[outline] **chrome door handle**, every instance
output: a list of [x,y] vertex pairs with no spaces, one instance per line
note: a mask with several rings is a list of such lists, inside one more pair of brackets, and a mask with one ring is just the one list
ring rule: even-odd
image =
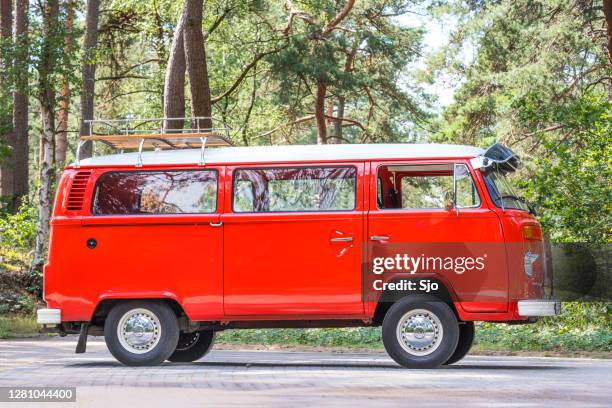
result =
[[332,242],[351,242],[353,241],[353,237],[336,237],[329,240]]
[[223,225],[223,222],[210,222],[209,225],[213,227],[219,227]]
[[374,236],[370,236],[370,240],[373,241],[386,241],[390,239],[390,237],[389,236],[377,235],[372,235]]

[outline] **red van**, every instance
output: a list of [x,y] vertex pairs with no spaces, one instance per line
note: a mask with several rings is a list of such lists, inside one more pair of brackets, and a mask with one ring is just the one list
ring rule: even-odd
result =
[[[171,135],[108,139],[104,142],[122,148],[138,146],[140,151],[89,158],[66,167],[59,183],[52,216],[48,263],[44,270],[44,295],[48,308],[37,311],[39,324],[56,326],[60,333],[80,333],[77,352],[84,352],[87,335],[103,335],[112,354],[126,365],[152,365],[166,361],[196,361],[210,350],[217,331],[242,328],[382,326],[382,338],[389,355],[403,367],[432,367],[456,362],[466,355],[474,338],[474,321],[525,322],[559,313],[559,304],[551,299],[542,231],[530,209],[513,191],[505,176],[521,164],[517,156],[500,144],[486,150],[467,146],[436,144],[398,144],[206,148],[206,139],[172,141]],[[174,148],[143,151],[154,139]]]

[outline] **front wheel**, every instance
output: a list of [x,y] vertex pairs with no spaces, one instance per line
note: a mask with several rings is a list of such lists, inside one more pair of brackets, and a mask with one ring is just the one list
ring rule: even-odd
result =
[[387,313],[383,321],[382,330],[382,337],[384,346],[390,357],[403,367],[410,368],[431,368],[439,366],[447,362],[454,352],[458,344],[459,332],[458,323],[454,313],[447,304],[434,297],[425,295],[411,295],[394,304]]
[[112,308],[105,321],[104,334],[107,346],[112,355],[121,363],[132,366],[155,365],[160,364],[169,357],[176,348],[179,337],[179,327],[177,317],[169,306],[163,303],[147,301],[130,301],[132,302],[120,303]]
[[168,359],[170,362],[192,362],[198,360],[206,355],[211,350],[216,336],[216,332],[209,330],[205,331],[199,331],[191,333],[181,333],[179,339],[176,349]]

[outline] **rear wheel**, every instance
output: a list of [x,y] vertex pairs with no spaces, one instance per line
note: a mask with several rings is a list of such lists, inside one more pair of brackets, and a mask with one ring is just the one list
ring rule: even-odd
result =
[[208,330],[206,331],[199,331],[191,333],[180,333],[179,340],[176,349],[168,359],[170,362],[193,362],[203,357],[211,350],[216,336],[216,332]]
[[458,344],[459,330],[457,320],[453,312],[448,305],[434,297],[425,295],[411,295],[394,304],[387,313],[383,321],[382,330],[383,343],[387,352],[398,364],[408,368],[432,368],[444,364],[453,354]]
[[453,364],[459,361],[465,357],[468,353],[473,343],[475,336],[475,332],[474,323],[470,321],[459,325],[459,339],[457,347],[455,351],[451,357],[443,364],[448,365]]
[[104,332],[105,339],[108,349],[116,359],[124,364],[134,366],[153,365],[159,364],[168,358],[176,348],[179,337],[179,329],[177,317],[169,306],[164,303],[145,301],[130,301],[132,302],[120,303],[112,308],[105,321]]

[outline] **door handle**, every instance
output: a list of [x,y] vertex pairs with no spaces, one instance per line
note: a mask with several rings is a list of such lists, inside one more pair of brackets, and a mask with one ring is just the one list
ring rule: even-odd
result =
[[353,237],[333,237],[335,238],[330,238],[330,241],[333,242],[351,242],[354,240]]
[[372,235],[374,236],[370,236],[370,240],[373,241],[386,241],[390,239],[390,237],[389,236],[379,235]]
[[210,222],[209,225],[213,227],[219,227],[223,225],[223,222]]

